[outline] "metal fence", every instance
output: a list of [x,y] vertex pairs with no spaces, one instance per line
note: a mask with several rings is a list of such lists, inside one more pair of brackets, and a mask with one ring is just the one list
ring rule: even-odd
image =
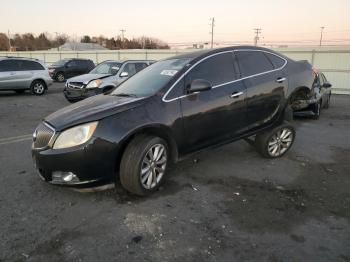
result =
[[[334,93],[345,94],[350,94],[350,47],[346,48],[337,48],[326,47],[322,48],[285,48],[273,49],[282,53],[291,58],[297,60],[307,60],[318,69],[324,72],[326,76],[333,86]],[[65,58],[87,58],[93,60],[96,64],[109,59],[119,60],[128,59],[148,59],[157,60],[183,53],[192,51],[194,50],[119,50],[97,51],[50,51],[16,52],[0,52],[0,56],[17,56],[34,58],[42,60],[46,63],[50,64],[58,60]]]

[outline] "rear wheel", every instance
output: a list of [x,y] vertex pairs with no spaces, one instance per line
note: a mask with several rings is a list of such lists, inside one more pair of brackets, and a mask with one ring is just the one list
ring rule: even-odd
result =
[[39,96],[43,95],[45,92],[46,87],[44,82],[40,80],[34,80],[31,85],[30,89],[31,89],[32,94]]
[[122,157],[120,167],[120,181],[123,187],[128,191],[141,196],[147,195],[157,190],[163,181],[167,169],[169,157],[169,151],[167,143],[163,139],[154,136],[140,135],[130,142],[125,151]]
[[288,123],[284,123],[284,124],[272,129],[256,135],[255,142],[255,146],[258,152],[263,156],[267,158],[277,158],[283,156],[291,147],[295,139],[295,130],[293,126]]
[[57,72],[56,79],[58,82],[62,82],[65,81],[65,75],[61,72],[59,72],[58,74]]

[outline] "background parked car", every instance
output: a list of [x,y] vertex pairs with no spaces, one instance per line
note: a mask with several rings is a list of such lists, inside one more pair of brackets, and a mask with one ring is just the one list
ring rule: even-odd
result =
[[47,89],[52,83],[52,79],[51,79],[47,68],[43,62],[35,59],[14,57],[0,57],[0,90],[5,91],[12,90],[18,93],[22,93],[26,90],[31,90],[32,93],[36,95],[43,95]]
[[69,78],[80,75],[85,74],[92,70],[95,66],[92,60],[86,59],[64,59],[56,62],[49,66],[49,71],[50,75],[53,79],[57,81],[62,82]]
[[65,89],[64,94],[67,100],[71,102],[75,102],[86,98],[92,96],[99,94],[104,93],[116,87],[116,86],[135,74],[148,66],[155,62],[150,60],[129,60],[121,61],[109,60],[103,62],[98,65],[91,71],[87,74],[75,77],[67,80]]
[[313,85],[313,95],[310,99],[304,100],[300,100],[299,103],[298,108],[294,111],[294,115],[299,116],[309,116],[317,120],[320,116],[322,108],[329,108],[330,104],[331,94],[331,85],[323,73],[319,71],[315,70],[315,79]]

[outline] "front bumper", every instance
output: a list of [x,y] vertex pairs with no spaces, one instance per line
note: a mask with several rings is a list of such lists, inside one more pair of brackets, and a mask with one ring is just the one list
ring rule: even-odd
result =
[[37,150],[32,147],[32,158],[41,178],[46,181],[53,184],[70,185],[88,184],[93,182],[112,179],[116,174],[116,159],[118,150],[115,144],[100,139],[92,138],[90,141],[83,145],[65,149],[54,149],[48,148],[41,150]]
[[70,102],[75,102],[80,101],[89,97],[104,93],[103,92],[103,89],[98,88],[92,89],[80,88],[82,89],[75,89],[65,88],[63,92],[66,99]]

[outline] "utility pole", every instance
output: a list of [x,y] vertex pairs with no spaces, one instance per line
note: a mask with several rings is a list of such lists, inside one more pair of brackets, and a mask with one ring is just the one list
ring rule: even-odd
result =
[[54,32],[56,35],[57,47],[57,51],[59,51],[59,44],[58,39],[59,33],[58,32]]
[[214,40],[214,30],[215,22],[215,18],[213,18],[215,17],[211,18],[211,25],[210,23],[211,29],[211,33],[210,31],[211,37],[211,48],[213,48]]
[[9,51],[13,50],[12,49],[11,43],[10,30],[8,30],[8,31],[8,37]]
[[325,28],[323,25],[321,28],[321,32],[319,46],[322,46],[323,34],[323,32]]
[[254,41],[254,45],[257,46],[258,44],[258,40],[260,39],[259,34],[261,34],[262,30],[261,28],[255,28],[253,29],[255,33]]
[[124,33],[127,31],[124,29],[122,29],[120,30],[122,38],[121,40],[123,41],[124,39]]

